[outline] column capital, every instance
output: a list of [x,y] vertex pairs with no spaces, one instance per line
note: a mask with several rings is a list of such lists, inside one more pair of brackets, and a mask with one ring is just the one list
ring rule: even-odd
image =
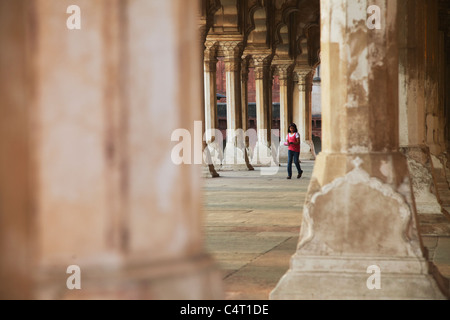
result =
[[259,67],[268,66],[271,64],[273,57],[273,56],[271,53],[270,55],[266,54],[257,54],[252,56],[253,61],[256,69],[256,67]]
[[218,43],[219,42],[212,40],[206,40],[204,46],[205,44],[205,51],[215,50],[217,53]]
[[217,57],[218,43],[215,41],[206,41],[205,44],[204,59],[204,63],[205,71],[208,72],[216,72]]
[[294,71],[294,80],[298,82],[299,89],[302,91],[305,91],[306,89],[307,82],[308,76],[314,72],[314,69],[310,67],[306,68],[295,68]]
[[296,68],[294,69],[294,73],[297,75],[298,79],[298,81],[306,81],[307,77],[314,71],[314,69],[310,67],[308,68],[300,69]]
[[219,44],[219,50],[221,54],[222,55],[227,59],[240,59],[242,54],[243,48],[243,42],[241,41],[221,41]]
[[217,42],[213,41],[206,41],[204,46],[205,46],[204,54],[205,60],[217,60],[216,58],[217,56],[218,46]]
[[243,43],[240,41],[222,41],[219,45],[219,50],[220,54],[224,56],[225,68],[226,72],[236,72],[240,71],[241,63],[241,57],[243,49]]
[[293,64],[277,64],[276,67],[277,70],[276,71],[279,77],[280,85],[283,86],[287,85],[287,82],[292,72],[293,68]]
[[267,55],[269,54],[257,54],[252,56],[253,63],[255,68],[255,79],[263,79],[264,77],[264,73],[269,72],[270,72],[269,68],[271,64],[273,58],[273,54]]

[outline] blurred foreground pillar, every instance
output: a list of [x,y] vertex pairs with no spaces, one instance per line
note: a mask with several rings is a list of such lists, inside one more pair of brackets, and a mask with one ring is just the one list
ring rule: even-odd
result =
[[[201,185],[201,135],[194,140],[194,121],[201,120],[201,84],[198,75],[200,66],[197,29],[197,1],[173,0],[146,0],[124,1],[115,0],[75,1],[80,9],[81,29],[69,29],[66,21],[73,15],[66,11],[73,1],[49,0],[0,0],[0,299],[221,299],[223,294],[220,275],[214,263],[205,251],[202,232]],[[198,165],[176,165],[179,154],[173,151],[178,142],[171,141],[172,132],[184,132],[183,143],[190,140],[193,146],[200,146],[200,156],[192,152],[191,161],[197,160]],[[70,266],[76,266],[81,272],[65,273]],[[81,285],[81,289],[70,290],[66,283]]]

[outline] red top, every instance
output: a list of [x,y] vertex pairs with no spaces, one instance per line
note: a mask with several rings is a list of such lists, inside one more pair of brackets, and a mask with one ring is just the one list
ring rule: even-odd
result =
[[[298,133],[293,134],[295,135],[288,134],[287,137],[287,141],[288,143],[292,142],[295,143],[297,142],[297,138],[301,138],[300,137]],[[296,145],[292,144],[289,144],[289,148],[288,149],[295,152],[300,152],[300,144]]]

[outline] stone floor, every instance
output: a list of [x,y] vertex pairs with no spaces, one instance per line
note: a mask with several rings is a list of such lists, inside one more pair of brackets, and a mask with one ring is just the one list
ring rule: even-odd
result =
[[[227,300],[267,300],[271,291],[288,269],[291,256],[295,253],[302,217],[302,208],[314,165],[314,161],[303,161],[301,165],[304,172],[302,179],[286,180],[286,165],[281,166],[276,174],[267,176],[261,174],[260,168],[255,168],[255,171],[219,171],[220,177],[215,179],[209,178],[204,179],[204,206],[207,249],[214,257],[222,270]],[[430,261],[430,269],[449,298],[450,258],[450,219],[443,214],[419,216],[420,227],[426,252]]]

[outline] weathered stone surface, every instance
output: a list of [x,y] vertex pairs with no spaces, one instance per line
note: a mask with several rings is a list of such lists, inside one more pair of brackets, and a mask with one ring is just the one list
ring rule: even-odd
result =
[[411,181],[414,193],[416,208],[418,213],[425,213],[432,214],[441,213],[442,209],[437,196],[438,194],[435,182],[433,176],[433,170],[431,164],[431,159],[429,153],[425,148],[401,148],[402,152],[407,156],[408,167],[411,175]]
[[[397,193],[392,187],[370,176],[357,165],[353,171],[325,186],[320,191],[313,194],[310,201],[305,204],[299,242],[296,254],[292,257],[290,269],[271,293],[271,299],[440,299],[444,298],[429,272],[426,260],[424,259],[415,224],[409,205],[401,194]],[[369,276],[364,274],[371,265],[380,268],[383,284],[380,290],[370,290],[366,283]],[[312,289],[311,285],[314,281],[318,281]]]

